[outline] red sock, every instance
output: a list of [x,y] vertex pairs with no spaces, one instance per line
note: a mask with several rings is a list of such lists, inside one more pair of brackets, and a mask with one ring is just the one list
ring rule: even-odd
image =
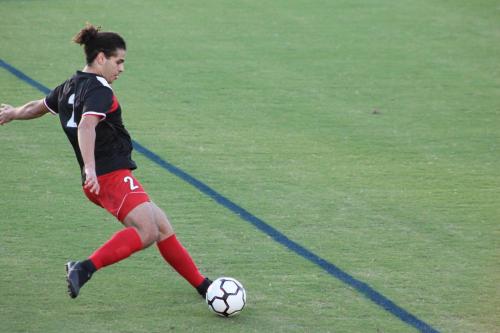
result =
[[166,261],[195,288],[201,284],[205,278],[199,271],[187,250],[182,245],[177,239],[175,235],[173,235],[157,243],[158,248],[161,254]]
[[139,234],[136,229],[132,227],[128,227],[117,232],[111,238],[92,254],[89,258],[97,269],[110,265],[126,258],[132,254],[142,249],[142,242]]

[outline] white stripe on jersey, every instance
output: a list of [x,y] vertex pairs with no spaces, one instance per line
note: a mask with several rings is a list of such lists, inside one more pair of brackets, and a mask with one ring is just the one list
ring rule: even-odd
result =
[[109,84],[106,79],[100,76],[96,76],[96,79],[103,85],[111,89],[112,90],[113,90],[111,86]]
[[58,114],[50,108],[47,103],[45,98],[44,97],[43,102],[44,104],[51,114],[56,115]]
[[104,113],[96,112],[92,111],[88,111],[84,113],[83,112],[82,117],[86,115],[96,115],[102,117],[101,120],[101,121],[105,119],[106,118],[106,114]]

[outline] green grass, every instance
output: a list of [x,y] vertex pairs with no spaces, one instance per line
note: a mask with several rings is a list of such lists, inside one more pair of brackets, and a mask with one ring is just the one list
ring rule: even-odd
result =
[[[51,88],[83,66],[82,50],[69,41],[87,20],[123,34],[129,46],[125,72],[115,86],[128,130],[138,142],[202,181],[302,245],[361,280],[441,332],[498,332],[500,325],[496,308],[500,308],[500,229],[498,225],[500,192],[500,71],[498,65],[500,30],[500,7],[496,1],[219,1],[203,4],[193,1],[85,1],[0,1],[0,58]],[[121,225],[86,200],[81,191],[77,164],[55,117],[47,116],[36,121],[11,123],[0,128],[2,180],[0,230],[0,321],[4,332],[99,332],[411,332],[415,330],[319,268],[292,253],[204,195],[140,155],[134,155],[139,167],[136,174],[153,198],[168,213],[180,238],[208,276],[231,275],[243,281],[248,293],[248,306],[240,316],[227,321],[211,315],[190,286],[163,264],[154,247],[96,274],[77,300],[70,300],[65,293],[63,265],[67,259],[85,258]],[[43,95],[7,72],[0,69],[0,102],[18,105]]]

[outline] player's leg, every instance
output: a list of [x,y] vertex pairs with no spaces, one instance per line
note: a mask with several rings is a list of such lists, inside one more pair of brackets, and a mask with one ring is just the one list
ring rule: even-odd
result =
[[143,248],[142,238],[136,228],[132,227],[127,227],[117,232],[105,243],[95,251],[87,260],[76,262],[67,262],[66,267],[69,297],[74,298],[78,296],[80,289],[91,277],[97,270],[120,261]]
[[[140,199],[137,197],[125,203],[130,210],[122,222],[126,227],[116,233],[105,243],[91,254],[88,259],[80,262],[70,262],[66,265],[69,295],[73,298],[77,297],[80,289],[91,277],[93,273],[102,268],[120,261],[128,257],[138,251],[151,245],[159,239],[159,229],[155,222],[155,214],[150,202],[145,202],[139,203]],[[129,207],[139,204],[136,207],[132,208]]]
[[79,295],[79,290],[90,278],[95,271],[124,259],[136,252],[151,245],[155,242],[163,258],[203,296],[212,281],[200,273],[191,256],[177,238],[169,221],[164,212],[152,202],[143,202],[129,212],[122,222],[126,227],[118,232],[90,256],[88,260],[80,262],[71,262],[67,264],[69,293],[73,298]]
[[206,291],[211,282],[211,280],[202,275],[193,260],[190,254],[177,238],[171,224],[166,215],[157,205],[151,202],[154,211],[156,224],[158,225],[159,231],[159,238],[157,242],[157,247],[165,261],[171,265],[175,270],[203,296],[206,294]]
[[[95,271],[124,259],[136,252],[156,242],[162,255],[168,263],[204,296],[211,281],[201,275],[188,252],[177,239],[171,225],[163,211],[151,202],[139,183],[128,170],[121,170],[107,176],[100,177],[101,187],[101,196],[105,198],[111,197],[111,201],[92,197],[90,193],[86,192],[87,196],[95,203],[111,212],[124,224],[125,228],[117,232],[104,244],[93,253],[87,260],[80,262],[70,262],[66,265],[69,295],[74,298],[78,296],[79,290],[90,278]],[[133,179],[134,188],[127,186],[123,187],[121,180]],[[116,211],[111,207],[116,207],[115,203],[121,203],[120,208]],[[103,195],[105,189],[108,195]],[[120,195],[125,192],[130,194]]]
[[107,210],[119,219],[122,223],[127,216],[137,210],[135,215],[146,216],[136,219],[144,223],[125,224],[126,228],[117,232],[105,243],[100,247],[86,260],[79,262],[70,262],[66,264],[68,288],[68,292],[72,298],[77,297],[80,289],[91,277],[95,271],[124,259],[155,242],[158,238],[158,229],[154,222],[154,212],[148,204],[150,199],[139,183],[133,177],[129,170],[119,170],[99,177],[101,188],[99,196],[84,189],[85,194],[91,201]]
[[127,228],[133,228],[136,230],[140,237],[144,248],[148,247],[154,243],[159,239],[160,231],[158,226],[156,222],[156,215],[152,203],[148,201],[149,202],[144,202],[138,205],[128,213],[122,222]]

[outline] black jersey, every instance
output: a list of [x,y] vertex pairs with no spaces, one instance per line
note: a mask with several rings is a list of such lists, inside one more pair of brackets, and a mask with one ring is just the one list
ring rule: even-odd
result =
[[83,115],[92,115],[102,117],[96,128],[95,156],[96,172],[98,176],[120,169],[135,169],[137,164],[131,159],[132,145],[131,138],[123,124],[121,114],[121,108],[115,96],[111,87],[104,78],[95,74],[78,71],[75,75],[57,87],[46,96],[45,104],[52,113],[58,114],[62,126],[75,152],[82,174],[83,181],[85,177],[83,169],[83,159],[79,148],[77,130],[78,125]]

